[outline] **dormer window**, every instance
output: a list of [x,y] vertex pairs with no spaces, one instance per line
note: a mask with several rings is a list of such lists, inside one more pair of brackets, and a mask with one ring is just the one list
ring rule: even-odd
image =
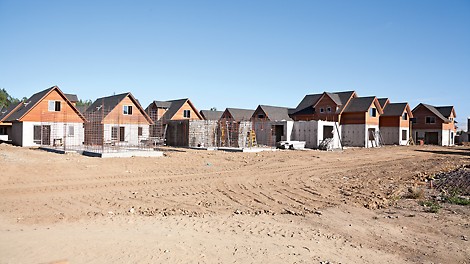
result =
[[402,120],[408,120],[408,115],[405,111],[405,113],[403,113],[402,118]]
[[124,105],[123,108],[123,114],[126,115],[132,115],[132,106],[126,105]]
[[375,108],[370,108],[369,113],[370,116],[372,117],[376,117],[377,115],[377,109]]
[[51,112],[60,112],[61,108],[61,102],[59,101],[50,100],[49,102],[48,100],[48,111]]

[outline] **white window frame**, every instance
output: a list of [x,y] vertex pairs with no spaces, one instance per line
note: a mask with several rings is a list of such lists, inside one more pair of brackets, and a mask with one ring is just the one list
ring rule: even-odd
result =
[[132,115],[133,112],[132,105],[124,105],[123,108],[123,115]]
[[[60,112],[61,110],[61,101],[53,100],[49,100],[48,103],[48,111],[51,112]],[[57,109],[56,111],[57,107],[57,103],[59,107],[58,111]]]

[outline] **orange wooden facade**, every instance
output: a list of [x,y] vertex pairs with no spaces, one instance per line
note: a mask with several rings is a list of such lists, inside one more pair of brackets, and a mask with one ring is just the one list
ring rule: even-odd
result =
[[[151,124],[151,123],[144,114],[140,111],[140,107],[136,105],[132,99],[128,95],[109,113],[106,116],[103,121],[104,124],[117,124],[115,123],[124,124],[142,124],[144,123]],[[132,114],[130,115],[124,114],[124,106],[132,106]]]
[[[81,123],[85,121],[72,107],[70,102],[66,100],[65,96],[59,93],[57,89],[54,89],[40,101],[27,113],[18,121],[41,122],[65,122],[72,123],[76,122]],[[49,111],[49,101],[60,101],[60,111]]]
[[339,117],[339,116],[336,112],[337,108],[339,107],[328,95],[324,94],[317,103],[313,106],[314,108],[313,120],[335,121],[338,121]]
[[[182,105],[182,106],[171,118],[171,120],[202,120],[202,118],[197,110],[190,104],[189,100]],[[184,117],[184,112],[185,110],[189,110],[190,112],[190,118]]]

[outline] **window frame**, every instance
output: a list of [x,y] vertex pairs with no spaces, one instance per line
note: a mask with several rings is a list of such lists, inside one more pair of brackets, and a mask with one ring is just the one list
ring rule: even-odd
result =
[[138,136],[143,136],[143,127],[139,126],[138,129]]
[[402,120],[406,120],[404,121],[408,120],[408,113],[406,112],[405,111],[402,115]]
[[119,126],[112,126],[111,129],[111,140],[118,140],[119,134]]
[[133,113],[132,105],[123,105],[123,115],[132,115]]
[[436,124],[436,117],[434,116],[426,116],[425,120],[425,124]]
[[404,140],[408,140],[408,131],[406,129],[402,129],[402,138],[401,136],[402,142]]
[[[36,144],[41,144],[42,140],[42,126],[40,125],[34,125],[33,128],[33,142]],[[40,131],[37,131],[38,130]]]
[[186,118],[191,118],[191,110],[186,110],[188,109],[184,110],[183,111],[183,117]]
[[57,100],[48,100],[48,111],[51,112],[60,112],[61,110],[61,101]]
[[68,127],[68,131],[67,133],[68,137],[74,137],[75,135],[75,127],[73,125],[69,125]]
[[372,106],[369,110],[369,116],[372,117],[377,117],[377,109],[373,107]]

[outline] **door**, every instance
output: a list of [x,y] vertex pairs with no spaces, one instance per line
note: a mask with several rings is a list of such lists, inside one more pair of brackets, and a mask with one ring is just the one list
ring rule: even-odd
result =
[[275,133],[276,143],[281,141],[282,140],[282,136],[284,136],[284,126],[282,125],[275,125]]
[[334,137],[333,132],[333,126],[323,126],[323,140],[327,139],[328,138],[332,138]]
[[438,137],[439,133],[437,132],[425,132],[425,136],[424,141],[425,144],[437,145],[439,144]]
[[125,140],[125,127],[120,127],[119,134],[119,138],[120,142],[124,142]]
[[51,126],[49,125],[43,125],[42,128],[42,132],[41,145],[50,145],[51,143]]

